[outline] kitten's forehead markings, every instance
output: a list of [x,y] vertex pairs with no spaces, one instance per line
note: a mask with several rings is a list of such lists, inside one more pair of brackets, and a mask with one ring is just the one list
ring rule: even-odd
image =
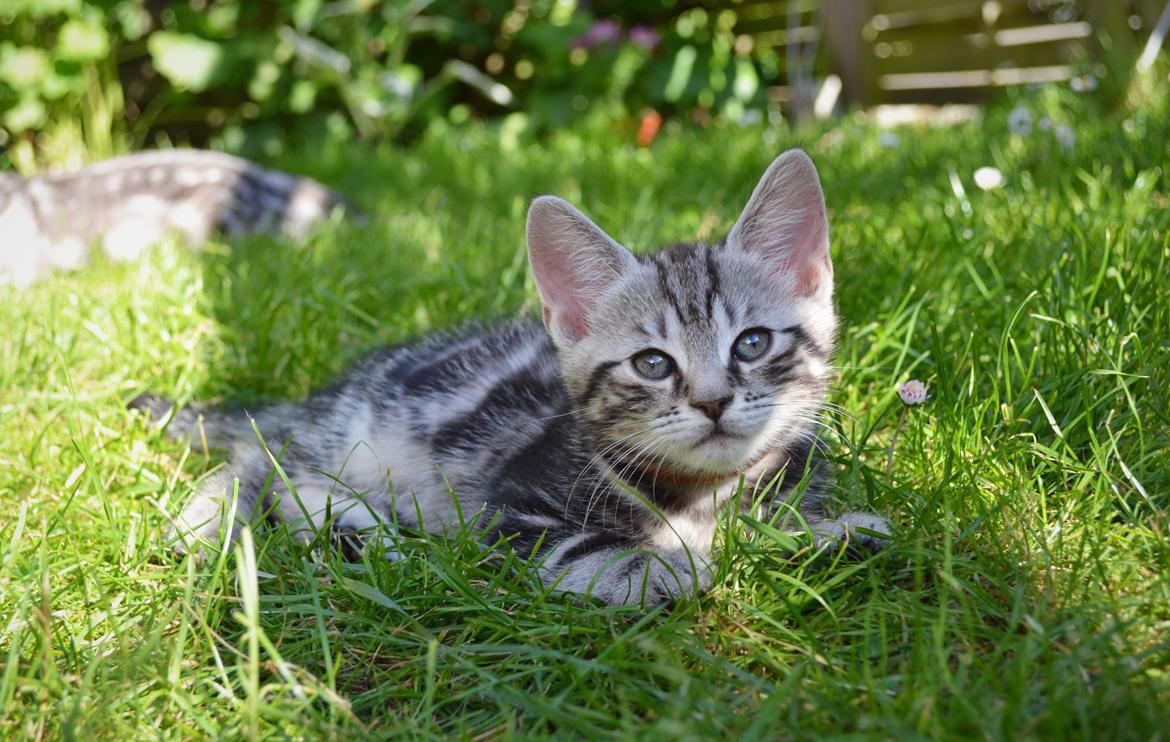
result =
[[709,245],[704,245],[703,250],[705,254],[708,284],[705,296],[705,302],[706,316],[714,321],[714,316],[715,302],[717,298],[721,298],[720,279],[719,269],[717,265],[714,251]]
[[687,327],[708,322],[711,318],[716,297],[720,294],[720,275],[713,255],[708,245],[676,245],[654,256],[657,285],[668,306]]
[[664,259],[665,253],[656,254],[654,263],[657,274],[657,284],[660,292],[677,320],[685,321],[685,314],[671,284],[668,268]]
[[730,328],[734,328],[738,322],[739,318],[736,303],[732,301],[728,301],[724,296],[721,295],[716,297],[716,307],[721,310],[727,326]]
[[663,311],[656,312],[655,321],[655,328],[660,337],[665,337],[667,333],[666,313]]

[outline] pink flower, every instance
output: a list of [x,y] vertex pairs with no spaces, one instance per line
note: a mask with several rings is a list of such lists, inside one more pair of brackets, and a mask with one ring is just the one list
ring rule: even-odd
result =
[[571,47],[578,48],[592,49],[604,44],[608,45],[616,43],[620,39],[621,33],[621,28],[616,22],[606,19],[602,19],[597,21],[583,34],[571,42]]
[[926,401],[928,395],[926,386],[920,381],[915,379],[907,382],[898,389],[899,396],[904,403],[911,406],[919,405]]
[[628,35],[629,42],[648,51],[652,51],[658,48],[661,42],[661,37],[657,31],[650,27],[645,25],[636,25],[629,30]]

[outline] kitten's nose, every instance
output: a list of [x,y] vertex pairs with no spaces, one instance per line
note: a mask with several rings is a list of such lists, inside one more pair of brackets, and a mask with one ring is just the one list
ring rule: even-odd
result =
[[718,422],[723,412],[733,399],[732,395],[722,398],[705,401],[694,401],[690,402],[690,406],[701,411],[713,421]]

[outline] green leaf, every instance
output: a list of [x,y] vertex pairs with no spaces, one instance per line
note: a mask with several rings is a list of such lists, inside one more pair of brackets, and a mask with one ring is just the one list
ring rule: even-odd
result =
[[349,591],[383,607],[388,608],[404,615],[409,615],[392,599],[386,595],[376,587],[350,578],[341,578],[341,582]]
[[84,68],[77,61],[55,60],[48,74],[42,82],[39,89],[41,97],[47,100],[58,100],[70,94],[83,92],[87,85],[87,81]]
[[124,39],[130,41],[136,41],[144,35],[148,29],[150,21],[149,14],[132,0],[125,0],[116,5],[113,12]]
[[755,67],[748,58],[739,58],[736,63],[736,72],[733,87],[735,97],[744,102],[751,100],[759,88],[759,77]]
[[205,17],[207,29],[217,36],[229,36],[238,31],[241,8],[240,4],[216,4],[207,10]]
[[697,56],[695,47],[688,45],[678,50],[674,59],[669,78],[663,93],[664,99],[669,102],[676,102],[680,100],[689,83]]
[[4,113],[4,124],[7,129],[14,132],[37,128],[43,123],[46,113],[45,105],[41,100],[34,98],[26,98]]
[[0,52],[0,80],[18,91],[25,90],[39,85],[49,72],[49,54],[43,50],[30,47],[18,47],[6,45]]
[[177,87],[197,92],[206,90],[223,74],[226,56],[223,45],[192,35],[166,31],[157,31],[148,38],[147,45],[155,68]]
[[316,101],[317,91],[317,87],[313,82],[306,80],[298,80],[292,85],[287,101],[288,109],[296,113],[307,113],[312,109]]
[[93,61],[105,57],[109,51],[109,39],[108,32],[102,26],[77,19],[71,19],[62,26],[59,36],[56,51],[60,58],[73,61]]
[[59,14],[78,14],[83,6],[81,0],[7,0],[3,3],[6,13],[15,16],[26,16],[33,19],[47,18]]

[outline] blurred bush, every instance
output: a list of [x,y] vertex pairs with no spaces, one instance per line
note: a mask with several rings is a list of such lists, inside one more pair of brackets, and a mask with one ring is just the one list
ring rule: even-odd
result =
[[523,127],[556,127],[599,107],[617,115],[650,107],[663,111],[729,112],[736,115],[763,102],[758,64],[735,44],[733,11],[711,10],[685,0],[599,0],[586,11],[571,0],[296,0],[287,3],[258,0],[188,0],[179,4],[138,0],[3,0],[0,9],[0,143],[21,168],[43,161],[67,164],[172,140],[201,146],[213,140],[234,151],[275,153],[306,135],[333,139],[407,137],[438,117],[456,123],[471,117],[519,113]]

